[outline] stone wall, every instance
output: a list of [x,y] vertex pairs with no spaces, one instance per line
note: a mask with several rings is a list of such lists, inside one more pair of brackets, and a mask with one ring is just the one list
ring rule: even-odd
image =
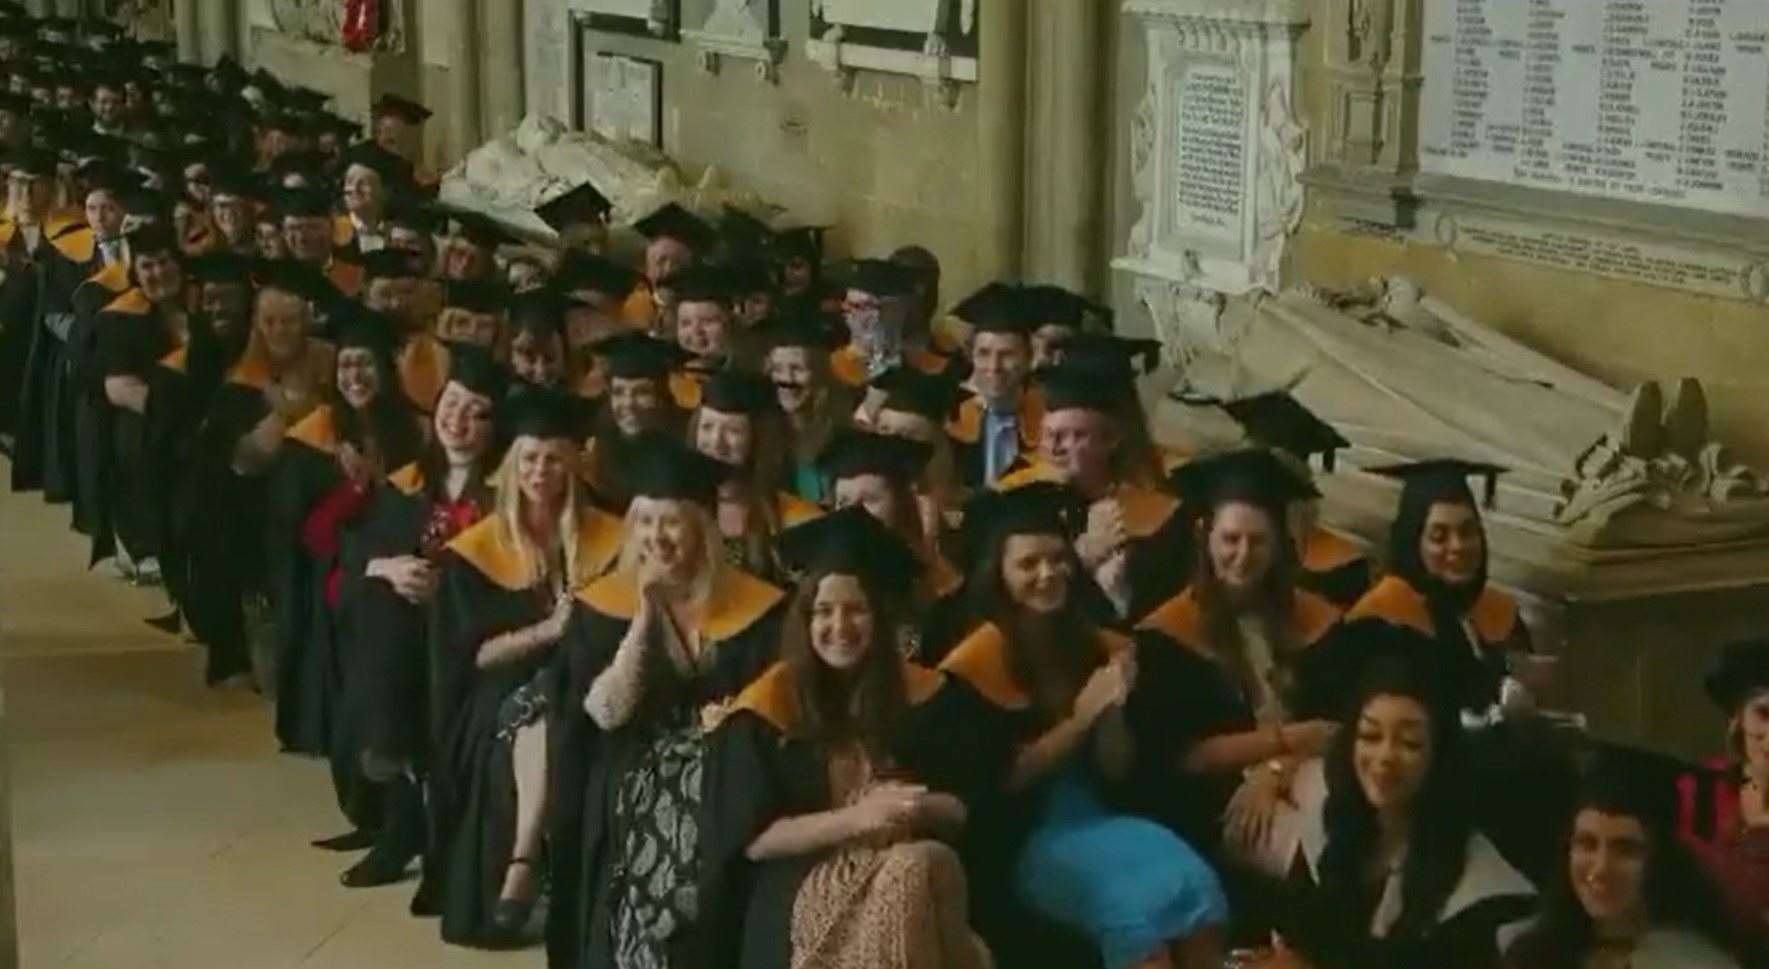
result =
[[980,121],[976,85],[961,84],[955,106],[945,107],[917,78],[860,70],[850,92],[839,89],[835,75],[807,59],[804,44],[809,28],[810,0],[783,0],[780,11],[787,48],[774,85],[753,76],[753,62],[725,57],[718,75],[701,70],[694,45],[598,31],[584,33],[585,52],[606,51],[659,61],[663,77],[662,149],[691,168],[715,167],[730,184],[781,204],[802,217],[835,225],[829,245],[838,253],[874,255],[913,241],[929,246],[945,266],[951,294],[978,283],[994,260],[981,200],[984,177],[980,163]]
[[[1698,376],[1709,392],[1716,438],[1727,442],[1752,463],[1769,463],[1769,306],[1535,266],[1498,258],[1451,252],[1405,231],[1382,231],[1348,224],[1312,190],[1309,212],[1291,253],[1295,281],[1338,287],[1379,275],[1408,274],[1449,304],[1580,370],[1624,388],[1643,381]],[[1301,93],[1317,153],[1332,130],[1326,31],[1318,25],[1304,36]]]

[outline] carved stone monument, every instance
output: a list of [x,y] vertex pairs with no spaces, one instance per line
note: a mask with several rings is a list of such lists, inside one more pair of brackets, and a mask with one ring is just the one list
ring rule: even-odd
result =
[[787,44],[780,34],[780,17],[777,0],[715,0],[713,7],[699,27],[682,31],[684,39],[700,48],[700,66],[710,73],[719,73],[724,58],[755,61],[755,76],[769,83],[778,82],[778,66],[784,58]]
[[1228,297],[1279,289],[1286,243],[1301,219],[1304,194],[1299,179],[1306,162],[1308,134],[1293,112],[1296,37],[1308,23],[1307,4],[1299,0],[1128,0],[1123,9],[1142,26],[1148,66],[1146,89],[1131,122],[1131,172],[1139,214],[1115,268],[1132,276],[1139,301],[1146,305],[1179,364],[1186,362],[1178,330],[1215,328]]

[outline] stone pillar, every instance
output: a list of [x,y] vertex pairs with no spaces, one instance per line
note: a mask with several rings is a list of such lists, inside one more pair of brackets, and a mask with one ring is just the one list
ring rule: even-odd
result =
[[448,93],[451,137],[450,156],[458,161],[481,143],[478,28],[480,0],[453,0],[454,32],[450,55]]
[[[198,6],[197,16],[203,63],[213,63],[226,53],[238,57],[237,43],[238,33],[235,21],[235,3],[224,0],[203,0]],[[188,0],[178,5],[187,6]]]
[[1025,244],[1025,150],[1027,83],[1027,2],[1020,0],[983,0],[978,87],[979,126],[981,170],[990,174],[983,182],[983,204],[995,258],[986,268],[997,278],[1013,278],[1021,273]]
[[515,128],[523,119],[525,88],[523,73],[524,44],[523,33],[523,5],[521,0],[481,0],[477,28],[482,44],[479,53],[479,64],[483,136],[496,138]]
[[205,63],[200,44],[199,15],[198,7],[202,5],[201,0],[178,0],[174,6],[174,31],[180,60],[189,63]]
[[1042,29],[1037,45],[1039,70],[1034,74],[1033,107],[1038,123],[1037,143],[1045,147],[1036,156],[1035,192],[1028,206],[1040,223],[1035,263],[1042,279],[1085,292],[1095,291],[1093,268],[1103,262],[1098,253],[1105,181],[1106,113],[1103,109],[1102,6],[1097,0],[1060,0],[1041,6]]
[[83,13],[81,0],[55,0],[54,5],[55,15],[63,17],[80,18]]

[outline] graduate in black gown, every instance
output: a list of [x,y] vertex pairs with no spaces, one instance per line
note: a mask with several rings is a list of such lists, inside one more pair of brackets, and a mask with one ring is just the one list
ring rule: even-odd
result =
[[557,862],[547,944],[552,967],[624,966],[639,969],[696,969],[715,963],[731,939],[699,918],[720,904],[719,892],[704,885],[708,847],[700,835],[713,829],[720,806],[736,795],[705,770],[709,708],[724,705],[775,660],[784,592],[726,562],[713,512],[725,466],[665,438],[646,438],[637,449],[630,479],[634,491],[619,569],[582,590],[565,651],[565,689],[555,710],[556,815],[552,845]]
[[269,593],[274,612],[277,679],[277,736],[285,751],[318,755],[327,753],[330,723],[337,704],[327,584],[336,549],[316,553],[306,533],[309,515],[323,504],[336,525],[363,502],[380,452],[385,452],[393,467],[403,466],[417,451],[418,426],[397,392],[397,381],[392,377],[389,334],[383,321],[362,311],[362,316],[340,330],[333,373],[321,392],[323,402],[289,428],[269,473],[266,528]]
[[0,441],[12,456],[17,487],[24,487],[29,477],[20,478],[17,444],[24,430],[19,419],[24,401],[23,387],[35,329],[40,261],[46,257],[49,240],[44,220],[53,196],[54,158],[45,158],[42,153],[26,149],[10,151],[6,158],[11,167],[7,182],[8,202],[4,216],[0,216],[0,252],[4,253],[3,277],[0,281]]
[[413,857],[425,847],[424,805],[419,786],[428,767],[430,731],[426,613],[440,581],[440,562],[448,543],[491,511],[494,499],[488,481],[501,457],[494,434],[495,404],[503,398],[504,374],[485,354],[458,354],[431,423],[430,440],[416,461],[394,470],[343,534],[339,559],[341,579],[336,616],[343,704],[335,749],[364,782],[381,786],[382,826],[372,851],[340,876],[347,887],[365,887],[399,881]]
[[[1308,475],[1310,456],[1321,454],[1323,471],[1334,471],[1336,451],[1351,446],[1331,425],[1317,417],[1286,391],[1274,391],[1220,403],[1221,408],[1238,422],[1252,441],[1286,456],[1299,474]],[[1298,550],[1300,585],[1342,608],[1349,608],[1369,589],[1374,577],[1371,558],[1353,542],[1319,525],[1319,498],[1311,498],[1291,503],[1289,527]]]
[[779,412],[773,386],[762,377],[726,368],[713,374],[705,381],[701,403],[688,420],[688,440],[697,450],[727,466],[728,472],[721,480],[715,517],[724,556],[730,564],[770,581],[783,575],[774,542],[781,530],[821,514],[822,508],[783,489],[786,453],[784,416]]
[[1299,763],[1319,755],[1337,730],[1344,697],[1327,694],[1338,678],[1318,674],[1321,664],[1333,662],[1341,610],[1298,585],[1299,565],[1285,526],[1289,505],[1312,496],[1315,490],[1268,450],[1248,449],[1197,459],[1175,473],[1190,515],[1198,522],[1198,555],[1187,587],[1144,617],[1138,628],[1148,633],[1139,656],[1140,675],[1130,708],[1151,808],[1194,843],[1212,850],[1225,840],[1239,851],[1261,841]]
[[153,380],[161,360],[188,343],[192,317],[185,304],[187,287],[175,238],[151,223],[128,235],[132,287],[106,305],[94,319],[97,382],[82,423],[82,433],[93,436],[90,449],[95,460],[87,482],[106,526],[92,533],[91,563],[111,556],[113,533],[130,561],[157,566],[164,544],[171,496],[164,491],[169,473],[162,463],[169,455],[166,447],[176,401],[154,399]]
[[734,796],[724,802],[710,839],[735,870],[730,877],[708,880],[716,886],[748,886],[747,904],[713,902],[736,938],[741,926],[743,969],[785,969],[789,966],[918,969],[979,967],[990,963],[968,924],[965,874],[955,848],[967,820],[978,751],[965,743],[980,713],[974,693],[899,653],[900,633],[914,622],[909,580],[921,570],[914,550],[870,514],[855,506],[790,530],[781,537],[785,556],[802,577],[783,635],[782,660],[746,689],[715,734],[709,767]]
[[344,529],[363,512],[389,467],[402,467],[420,452],[422,431],[399,389],[393,363],[393,339],[388,322],[374,313],[360,311],[340,328],[334,379],[325,389],[326,402],[289,430],[270,483],[271,600],[276,608],[278,735],[287,750],[329,757],[334,789],[342,813],[358,832],[381,826],[380,789],[364,784],[354,765],[354,746],[341,729],[344,662],[335,624],[343,577],[339,557]]
[[837,509],[856,507],[866,510],[889,528],[916,553],[915,579],[909,612],[917,621],[905,629],[904,655],[925,662],[936,662],[956,640],[969,631],[962,575],[930,536],[939,534],[939,524],[928,527],[914,492],[932,449],[916,441],[857,430],[838,432],[818,457],[817,468],[825,477],[830,506]]
[[628,333],[606,338],[593,346],[594,355],[606,373],[605,392],[586,462],[585,477],[601,505],[623,514],[634,492],[626,477],[645,434],[679,435],[686,413],[670,392],[670,374],[687,360],[687,355],[674,344],[644,334]]
[[[176,497],[174,529],[183,537],[189,567],[182,607],[195,635],[209,647],[208,682],[212,684],[253,672],[254,659],[248,627],[261,630],[268,613],[263,601],[266,571],[266,481],[290,429],[321,404],[325,386],[335,379],[333,346],[309,336],[313,318],[308,300],[314,292],[309,274],[286,264],[268,269],[254,298],[253,327],[246,347],[215,390],[193,436],[190,466]],[[264,677],[274,676],[269,659],[263,657],[259,671]]]
[[[41,489],[46,501],[71,502],[76,485],[73,415],[73,390],[67,361],[67,342],[75,320],[69,297],[80,282],[102,265],[101,249],[93,243],[92,229],[69,226],[57,235],[46,223],[56,171],[54,155],[29,150],[17,154],[10,179],[17,183],[14,218],[29,224],[34,216],[39,238],[35,248],[23,249],[33,232],[27,228],[8,243],[9,261],[27,265],[35,280],[28,355],[19,389],[18,440],[14,453],[13,486],[17,490]],[[23,290],[14,289],[14,295],[23,300]],[[115,212],[120,227],[121,209]]]
[[1261,969],[1398,969],[1429,966],[1445,969],[1483,969],[1497,964],[1501,929],[1529,917],[1537,891],[1475,827],[1472,806],[1476,790],[1462,758],[1462,734],[1453,687],[1430,647],[1415,630],[1364,620],[1347,630],[1368,644],[1370,657],[1348,704],[1348,728],[1336,736],[1323,759],[1309,762],[1296,776],[1284,843],[1269,855],[1268,871],[1288,882],[1289,896],[1281,911],[1277,947],[1251,961]]
[[1081,604],[1082,575],[1069,538],[1082,500],[1058,484],[1038,483],[1003,493],[985,493],[966,506],[971,591],[983,622],[948,654],[939,668],[969,684],[987,703],[988,714],[976,728],[990,752],[978,758],[977,770],[994,778],[992,795],[980,803],[968,860],[982,890],[974,898],[985,935],[1009,965],[1040,958],[1065,965],[1214,967],[1220,965],[1222,928],[1228,916],[1221,886],[1203,858],[1168,828],[1120,809],[1117,789],[1132,778],[1137,746],[1125,714],[1139,671],[1132,641],[1094,623]]
[[492,480],[497,499],[492,513],[447,544],[430,624],[433,738],[430,781],[435,850],[419,893],[439,910],[443,941],[480,947],[504,944],[521,937],[540,889],[544,821],[551,786],[552,711],[557,704],[555,655],[570,646],[563,637],[574,610],[572,594],[609,568],[619,548],[619,521],[593,508],[578,483],[578,459],[586,427],[576,399],[555,392],[531,391],[504,402],[505,428],[511,444]]

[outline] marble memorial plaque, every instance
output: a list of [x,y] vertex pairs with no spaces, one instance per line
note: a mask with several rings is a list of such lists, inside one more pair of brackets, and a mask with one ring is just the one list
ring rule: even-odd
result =
[[658,62],[598,51],[592,56],[585,72],[585,126],[597,133],[612,139],[630,139],[661,147],[660,105],[661,97],[661,66]]
[[1433,0],[1425,4],[1425,79],[1420,164],[1425,172],[1769,219],[1769,0]]
[[1244,81],[1236,66],[1196,61],[1183,71],[1175,96],[1177,108],[1173,162],[1174,205],[1171,210],[1174,230],[1191,238],[1238,244],[1241,237],[1246,180],[1245,135],[1247,128],[1247,98]]
[[1493,256],[1559,269],[1680,290],[1727,299],[1762,300],[1769,295],[1769,267],[1744,255],[1651,242],[1619,235],[1585,231],[1573,231],[1522,221],[1478,215],[1462,215],[1439,225],[1439,235],[1458,252]]

